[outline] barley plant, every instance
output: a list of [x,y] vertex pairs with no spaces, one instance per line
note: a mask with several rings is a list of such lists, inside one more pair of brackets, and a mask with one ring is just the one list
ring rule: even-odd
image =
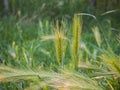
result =
[[[23,81],[23,80],[26,81],[26,80],[31,82],[31,85],[26,87],[25,90],[29,90],[33,89],[37,90],[41,89],[46,90],[50,90],[46,88],[49,88],[47,87],[55,88],[57,90],[73,90],[71,89],[80,90],[89,90],[87,89],[92,90],[97,89],[102,90],[102,88],[98,86],[97,82],[93,80],[92,80],[88,77],[84,77],[83,75],[71,72],[65,71],[64,73],[64,70],[61,74],[53,72],[53,71],[35,70],[36,71],[30,70],[22,70],[14,69],[9,67],[3,66],[1,66],[0,69],[1,72],[0,77],[0,81],[1,83],[10,82],[14,82],[12,83]],[[19,87],[22,89],[23,89],[23,87]]]
[[64,26],[62,21],[61,24],[62,22],[62,27],[61,25],[60,27],[58,21],[56,21],[55,26],[53,32],[54,32],[53,35],[49,36],[44,36],[42,37],[42,41],[44,41],[52,39],[54,42],[55,49],[57,61],[59,65],[62,65],[63,63],[64,58],[67,44],[68,41],[66,37],[65,36],[65,31],[63,26]]
[[59,26],[58,24],[58,20],[56,23],[56,29],[53,31],[55,31],[54,36],[55,42],[54,40],[56,53],[57,60],[59,64],[62,64],[65,54],[66,47],[67,43],[67,38],[65,36],[65,32],[64,28]]
[[79,56],[79,51],[80,43],[80,39],[82,28],[82,18],[80,16],[76,15],[75,14],[73,21],[73,35],[71,45],[71,51],[72,61],[74,62],[71,62],[75,64],[73,64],[74,66],[73,65],[74,69],[78,70]]

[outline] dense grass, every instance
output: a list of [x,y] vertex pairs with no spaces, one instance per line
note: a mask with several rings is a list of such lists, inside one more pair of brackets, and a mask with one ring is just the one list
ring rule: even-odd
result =
[[119,30],[118,26],[111,23],[112,19],[107,18],[104,16],[96,16],[88,17],[92,15],[90,14],[87,16],[83,16],[83,21],[80,15],[71,16],[73,20],[69,20],[64,19],[60,22],[58,21],[54,22],[49,19],[41,19],[41,17],[37,17],[38,20],[34,19],[34,15],[29,17],[30,16],[17,17],[13,15],[7,17],[1,18],[0,25],[0,65],[0,89],[3,90],[61,90],[119,90],[120,88],[120,50],[119,52],[120,46],[120,37]]

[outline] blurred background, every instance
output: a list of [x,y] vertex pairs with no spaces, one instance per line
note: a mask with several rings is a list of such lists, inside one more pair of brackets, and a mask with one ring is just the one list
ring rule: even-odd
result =
[[[70,18],[76,13],[85,12],[83,13],[97,14],[99,15],[105,13],[106,11],[115,10],[119,10],[120,8],[120,0],[31,0],[27,1],[23,0],[1,0],[0,3],[0,16],[2,17],[6,15],[8,16],[13,15],[17,17],[23,16],[27,15],[29,17],[33,16],[37,18],[39,16],[46,18],[57,17],[65,17]],[[117,16],[116,18],[118,18]]]
[[[119,29],[120,22],[120,0],[31,0],[27,1],[23,0],[1,0],[0,3],[0,20],[9,18],[10,19],[11,17],[19,21],[19,20],[23,20],[26,22],[34,21],[35,22],[40,20],[38,19],[46,19],[52,21],[53,19],[53,21],[57,19],[62,20],[60,19],[64,18],[69,21],[69,20],[71,21],[73,17],[74,14],[85,13],[95,16],[100,22],[103,21],[103,23],[106,23],[113,26],[114,29]],[[86,16],[82,18],[84,18],[84,22],[88,25],[93,22],[91,18],[91,17]],[[86,22],[90,21],[89,22],[89,23]]]

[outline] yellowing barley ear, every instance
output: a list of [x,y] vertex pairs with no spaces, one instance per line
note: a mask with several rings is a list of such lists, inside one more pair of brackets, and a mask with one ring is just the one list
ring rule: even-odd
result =
[[97,43],[100,48],[101,44],[102,43],[100,34],[99,29],[98,27],[93,27],[95,28],[92,28],[93,33],[95,37]]
[[65,35],[62,25],[60,28],[58,21],[56,23],[54,34],[55,50],[56,50],[56,57],[59,64],[59,65],[62,64],[63,59],[65,55],[65,52],[67,44],[66,40],[67,40],[65,36]]
[[80,39],[82,29],[82,25],[83,21],[82,23],[82,17],[77,15],[75,15],[73,21],[73,35],[71,47],[71,52],[72,60],[74,64],[73,66],[75,70],[76,69],[77,70],[78,69],[79,55]]

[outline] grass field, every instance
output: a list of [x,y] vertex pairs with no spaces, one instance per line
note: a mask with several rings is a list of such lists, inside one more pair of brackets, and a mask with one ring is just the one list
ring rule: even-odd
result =
[[80,13],[81,14],[76,14],[70,19],[53,20],[46,18],[42,19],[41,17],[37,17],[37,19],[33,16],[29,17],[23,16],[25,17],[16,17],[13,15],[6,17],[0,19],[0,90],[120,90],[120,32],[118,26],[112,24],[109,18],[91,15],[92,14]]

